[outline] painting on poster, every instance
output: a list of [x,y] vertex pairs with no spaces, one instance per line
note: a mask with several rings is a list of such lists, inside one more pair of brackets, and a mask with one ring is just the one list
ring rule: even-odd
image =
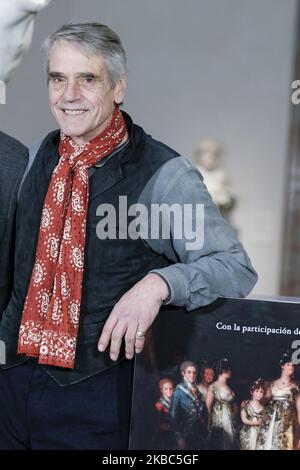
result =
[[136,357],[134,381],[130,449],[163,449],[167,450],[188,449],[286,450],[300,448],[300,342],[299,303],[275,300],[219,299],[210,306],[188,312],[181,308],[167,307],[163,308],[152,328],[147,334],[147,342],[143,353]]

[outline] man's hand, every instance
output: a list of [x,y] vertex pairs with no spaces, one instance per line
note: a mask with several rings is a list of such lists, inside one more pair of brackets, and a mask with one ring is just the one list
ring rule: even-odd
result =
[[169,296],[169,290],[166,282],[158,275],[154,273],[150,273],[138,282],[128,291],[127,291],[115,305],[106,322],[99,340],[98,347],[99,351],[104,351],[107,347],[110,340],[110,356],[112,360],[117,360],[119,355],[120,348],[123,337],[125,336],[125,351],[127,359],[133,359],[134,353],[140,353],[144,346],[146,332],[153,322],[156,317],[163,302]]

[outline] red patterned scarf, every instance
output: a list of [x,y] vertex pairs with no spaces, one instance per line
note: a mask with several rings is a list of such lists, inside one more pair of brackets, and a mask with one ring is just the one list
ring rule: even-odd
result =
[[48,364],[61,367],[74,368],[77,335],[79,322],[84,264],[84,255],[89,188],[89,178],[88,169],[110,153],[121,143],[126,133],[125,120],[117,107],[109,124],[99,136],[83,146],[78,146],[68,137],[62,134],[59,146],[60,161],[54,170],[45,200],[42,212],[36,258],[24,307],[18,342],[18,353],[38,357],[39,364]]

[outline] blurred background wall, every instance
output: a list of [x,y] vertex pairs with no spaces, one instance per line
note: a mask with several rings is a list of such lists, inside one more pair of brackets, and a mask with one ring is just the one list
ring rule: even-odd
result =
[[296,30],[297,24],[297,0],[163,0],[54,0],[52,4],[38,15],[32,46],[7,89],[7,104],[0,106],[1,129],[29,145],[56,127],[48,109],[46,83],[41,61],[40,46],[43,39],[66,20],[95,20],[108,24],[120,35],[128,55],[129,79],[124,109],[151,134],[190,158],[194,159],[194,150],[199,140],[207,137],[217,139],[224,148],[223,164],[229,175],[237,203],[232,220],[239,237],[246,247],[260,278],[254,294],[278,295],[280,284],[286,185],[286,165],[288,155],[291,106],[291,85],[293,78]]

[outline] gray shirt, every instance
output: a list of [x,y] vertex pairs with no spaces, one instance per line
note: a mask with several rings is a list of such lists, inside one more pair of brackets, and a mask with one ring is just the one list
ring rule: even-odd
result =
[[[139,201],[147,205],[154,204],[160,205],[165,203],[167,208],[175,205],[174,210],[175,214],[181,211],[182,217],[182,229],[180,234],[180,219],[176,227],[174,222],[175,218],[170,218],[170,237],[156,239],[150,238],[144,241],[155,251],[163,254],[174,263],[167,267],[151,271],[160,275],[168,284],[170,293],[169,297],[165,303],[184,307],[188,310],[192,310],[210,303],[218,297],[243,297],[249,294],[256,282],[257,276],[243,247],[228,224],[221,215],[206,188],[202,176],[193,164],[187,159],[182,157],[169,160],[153,176],[145,188]],[[192,242],[190,235],[193,233],[197,233]],[[151,228],[151,219],[148,224]],[[189,225],[193,230],[188,230]]]

